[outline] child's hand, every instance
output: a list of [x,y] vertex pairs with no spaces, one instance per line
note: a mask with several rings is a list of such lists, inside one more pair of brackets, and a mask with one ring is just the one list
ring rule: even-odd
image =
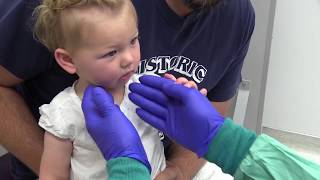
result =
[[[174,81],[178,84],[184,85],[185,87],[197,89],[198,90],[197,84],[194,81],[190,81],[183,77],[179,77],[178,79],[174,76],[172,74],[166,73],[164,74],[164,78],[169,79]],[[203,88],[200,91],[201,94],[205,96],[207,95],[207,89]]]

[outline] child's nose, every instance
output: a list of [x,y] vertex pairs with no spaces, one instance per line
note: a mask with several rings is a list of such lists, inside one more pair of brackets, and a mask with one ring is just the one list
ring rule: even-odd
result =
[[133,51],[129,49],[125,51],[120,65],[121,65],[122,68],[126,68],[132,64],[134,62],[135,58],[134,51]]

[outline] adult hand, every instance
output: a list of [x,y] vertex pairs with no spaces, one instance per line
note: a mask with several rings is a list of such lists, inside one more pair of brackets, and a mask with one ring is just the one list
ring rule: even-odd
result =
[[146,154],[139,136],[135,128],[132,124],[127,118],[121,111],[118,105],[115,105],[112,95],[107,92],[101,87],[94,87],[90,85],[86,89],[83,97],[82,106],[85,118],[87,130],[94,140],[95,141],[106,160],[108,160],[119,157],[128,157],[133,158],[143,163],[149,170],[151,173],[151,167],[148,161]]
[[142,119],[154,127],[163,132],[178,143],[190,150],[196,153],[201,158],[208,150],[208,146],[214,136],[223,123],[224,119],[213,107],[206,97],[202,95],[199,91],[193,88],[188,88],[181,85],[177,84],[170,80],[155,76],[146,75],[139,78],[141,83],[132,83],[129,87],[131,91],[129,95],[130,100],[141,108],[137,109],[137,113],[140,117]]
[[175,165],[171,162],[170,161],[166,161],[166,168],[155,177],[155,180],[183,180],[187,178],[184,178],[182,173],[180,169]]

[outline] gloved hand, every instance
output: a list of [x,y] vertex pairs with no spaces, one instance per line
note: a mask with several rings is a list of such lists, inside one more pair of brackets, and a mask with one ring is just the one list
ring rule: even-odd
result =
[[190,150],[196,153],[200,157],[204,156],[208,152],[208,147],[217,131],[222,126],[224,119],[214,108],[207,98],[194,88],[188,88],[178,84],[176,84],[171,80],[166,79],[159,77],[146,75],[139,78],[141,84],[137,83],[132,83],[129,87],[131,91],[129,97],[132,102],[141,107],[141,109],[137,109],[137,113],[140,117],[142,119],[154,127],[163,132],[175,141]]
[[128,157],[133,158],[143,163],[149,170],[151,173],[151,167],[148,161],[146,154],[139,136],[135,128],[132,124],[127,118],[121,111],[118,105],[115,105],[112,95],[107,92],[101,87],[94,87],[90,85],[85,91],[82,102],[82,108],[84,113],[86,124],[87,130],[94,140],[102,153],[107,161],[108,160],[119,157]]

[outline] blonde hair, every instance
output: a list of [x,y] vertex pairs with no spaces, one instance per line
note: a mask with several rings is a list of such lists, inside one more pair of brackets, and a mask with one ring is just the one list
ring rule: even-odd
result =
[[[38,6],[34,11],[33,16],[35,19],[34,34],[39,41],[43,44],[51,51],[53,51],[58,48],[64,48],[67,42],[65,41],[71,41],[71,43],[75,45],[80,42],[81,28],[82,23],[78,22],[67,22],[69,27],[66,33],[65,23],[61,23],[67,10],[74,10],[87,8],[94,7],[103,8],[107,8],[113,11],[118,11],[122,9],[123,5],[126,1],[131,2],[130,0],[43,0],[41,5]],[[131,4],[133,11],[136,17],[134,8]],[[73,21],[77,21],[77,18],[76,18],[71,20]]]

